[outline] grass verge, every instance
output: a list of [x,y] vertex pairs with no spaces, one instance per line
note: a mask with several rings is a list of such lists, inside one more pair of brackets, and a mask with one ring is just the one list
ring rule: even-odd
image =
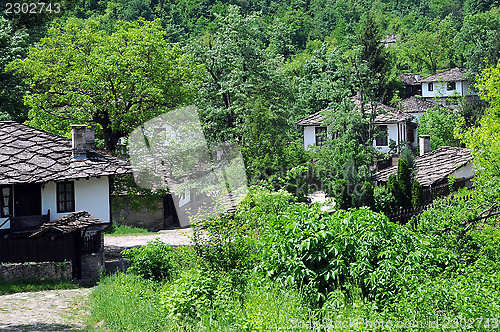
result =
[[4,295],[9,294],[27,292],[33,292],[46,290],[50,290],[73,289],[80,288],[80,286],[70,281],[65,281],[47,280],[43,279],[39,280],[38,279],[34,280],[27,280],[11,282],[7,282],[0,280],[0,295]]
[[115,225],[111,225],[106,231],[106,236],[120,236],[133,235],[137,235],[150,234],[151,232],[144,228],[121,225],[117,226]]

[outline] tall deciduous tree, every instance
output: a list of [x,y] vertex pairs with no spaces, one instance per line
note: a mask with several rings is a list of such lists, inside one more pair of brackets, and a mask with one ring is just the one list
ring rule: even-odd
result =
[[487,12],[470,15],[465,17],[462,27],[454,39],[454,47],[458,50],[457,57],[460,64],[473,74],[472,78],[477,74],[487,67],[495,64],[500,57],[500,12],[497,7]]
[[459,116],[454,113],[453,110],[442,107],[437,107],[429,110],[420,118],[420,125],[418,130],[420,135],[431,135],[431,150],[435,150],[443,146],[460,146],[460,141],[454,138],[454,130],[457,124],[458,124]]
[[6,65],[16,59],[21,58],[25,55],[26,49],[27,34],[23,31],[15,29],[11,22],[0,16],[0,118],[7,119],[7,118],[22,119],[26,116],[27,111],[22,102],[22,96],[25,92],[26,88],[19,79],[4,71]]
[[490,107],[485,113],[477,126],[461,132],[457,126],[456,136],[466,143],[466,146],[472,150],[475,165],[477,170],[476,177],[476,182],[487,186],[490,181],[497,183],[500,178],[500,141],[498,138],[500,134],[500,60],[495,67],[485,69],[479,79],[479,93],[482,99],[490,103]]
[[103,133],[105,149],[114,150],[119,138],[127,134],[145,121],[172,108],[191,101],[194,93],[194,84],[202,68],[197,65],[188,65],[187,56],[183,55],[177,46],[169,44],[165,41],[165,34],[158,22],[148,22],[140,20],[132,23],[119,22],[114,33],[108,34],[101,30],[95,21],[87,21],[81,26],[69,22],[62,26],[55,24],[39,44],[31,48],[26,59],[13,61],[8,67],[21,75],[33,92],[25,96],[25,103],[31,108],[28,123],[35,127],[60,134],[66,131],[70,122],[93,122],[98,124]]

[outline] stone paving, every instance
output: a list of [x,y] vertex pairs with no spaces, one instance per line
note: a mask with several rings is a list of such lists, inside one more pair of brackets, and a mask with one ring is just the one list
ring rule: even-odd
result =
[[81,289],[43,291],[12,294],[0,296],[0,331],[76,331],[84,329],[85,316],[88,315],[87,297],[91,290],[90,288],[79,288]]

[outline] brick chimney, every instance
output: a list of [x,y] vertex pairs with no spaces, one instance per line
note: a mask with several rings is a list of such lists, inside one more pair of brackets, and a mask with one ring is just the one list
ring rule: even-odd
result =
[[95,130],[93,126],[89,127],[86,125],[71,125],[72,131],[72,147],[73,159],[80,160],[87,159],[87,152],[95,149]]
[[421,156],[429,152],[430,152],[431,148],[430,147],[430,135],[420,135],[419,138],[419,155]]

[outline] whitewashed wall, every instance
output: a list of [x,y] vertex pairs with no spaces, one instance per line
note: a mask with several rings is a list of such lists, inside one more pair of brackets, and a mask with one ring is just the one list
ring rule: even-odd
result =
[[468,84],[465,84],[465,90],[464,87],[464,82],[458,81],[456,84],[455,90],[447,90],[447,82],[433,82],[433,91],[429,91],[429,83],[422,83],[422,97],[427,99],[438,97],[450,97],[457,94],[463,96],[468,94],[467,88]]
[[304,147],[306,150],[310,149],[311,146],[315,147],[316,141],[315,126],[304,126],[303,128],[304,142]]
[[[399,143],[398,136],[398,124],[387,124],[388,133],[388,137],[387,141],[388,145],[386,146],[377,146],[376,144],[376,140],[373,141],[373,146],[380,151],[384,153],[388,153],[390,151],[389,146],[391,140],[394,140],[397,144]],[[400,136],[404,139],[405,136]],[[402,129],[400,135],[403,133]]]
[[[110,221],[109,187],[109,181],[108,177],[101,177],[99,178],[81,179],[77,181],[74,181],[75,197],[75,211],[79,211],[84,210],[103,221]],[[57,213],[56,196],[56,186],[55,182],[48,182],[42,192],[42,214],[46,214],[49,208],[51,221],[69,213]]]

